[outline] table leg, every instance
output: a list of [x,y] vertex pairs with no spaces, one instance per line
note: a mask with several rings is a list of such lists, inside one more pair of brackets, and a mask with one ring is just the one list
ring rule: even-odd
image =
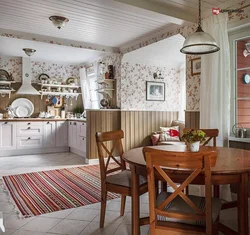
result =
[[132,190],[132,204],[131,202],[132,208],[132,235],[140,235],[140,204],[139,185],[139,176],[140,175],[136,174],[135,166],[131,164],[130,166],[131,172]]
[[241,181],[239,185],[238,186],[238,195],[237,193],[238,200],[237,198],[238,204],[238,234],[249,234],[248,231],[249,231],[248,224],[248,175],[249,174],[245,173],[241,175]]

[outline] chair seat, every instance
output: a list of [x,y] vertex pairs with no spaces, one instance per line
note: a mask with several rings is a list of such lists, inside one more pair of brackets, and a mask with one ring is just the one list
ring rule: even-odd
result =
[[[177,196],[173,201],[166,206],[165,206],[164,210],[170,212],[174,212],[189,213],[196,214],[196,212],[179,196]],[[201,226],[205,227],[205,221],[185,220],[181,219],[177,219],[167,218],[168,217],[158,215],[157,217],[158,221],[164,221],[182,223],[190,225]],[[222,203],[220,199],[216,198],[212,198],[212,219],[214,224],[219,215],[221,209]],[[195,205],[203,211],[205,210],[205,197],[194,196],[192,195],[187,195],[190,200],[192,200]],[[167,192],[163,192],[158,195],[156,203],[158,207],[165,199],[171,195],[172,194]]]
[[[131,171],[129,170],[125,170],[116,174],[107,176],[106,178],[106,182],[109,183],[126,187],[131,187]],[[147,181],[145,177],[141,176],[140,176],[139,180],[139,184],[142,185],[146,183]]]

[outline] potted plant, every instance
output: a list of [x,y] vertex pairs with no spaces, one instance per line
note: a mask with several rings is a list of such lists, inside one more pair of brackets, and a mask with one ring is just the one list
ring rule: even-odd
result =
[[82,113],[83,113],[83,109],[81,107],[77,107],[74,109],[74,113],[75,113],[77,118],[80,118]]
[[203,143],[206,139],[206,133],[201,130],[195,130],[191,129],[191,130],[184,133],[182,137],[182,140],[186,142],[188,146],[190,151],[193,152],[198,152],[199,150],[200,143]]

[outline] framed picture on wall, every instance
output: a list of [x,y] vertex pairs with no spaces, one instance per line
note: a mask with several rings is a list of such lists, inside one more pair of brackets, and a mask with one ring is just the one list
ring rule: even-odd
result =
[[163,82],[155,82],[147,81],[146,84],[146,100],[149,101],[165,101],[165,83]]
[[191,73],[192,77],[194,75],[199,75],[201,72],[201,57],[196,58],[192,59],[191,60]]

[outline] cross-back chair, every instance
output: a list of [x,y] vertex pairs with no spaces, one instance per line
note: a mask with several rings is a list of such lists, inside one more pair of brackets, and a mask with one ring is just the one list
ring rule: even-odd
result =
[[[150,220],[150,235],[158,235],[173,234],[177,235],[186,234],[218,234],[217,224],[221,206],[221,200],[217,198],[212,198],[211,171],[211,167],[215,165],[217,154],[215,151],[193,153],[189,152],[171,152],[155,149],[148,147],[144,147],[143,151],[146,162],[147,168]],[[187,186],[195,180],[198,175],[202,175],[203,181],[205,184],[205,197],[201,197],[183,194],[183,191]],[[181,168],[190,170],[191,172],[189,176],[178,186],[171,180],[171,174],[177,173]],[[166,191],[162,192],[157,196],[155,190],[155,180],[157,178],[167,182],[174,190],[173,194]],[[173,170],[166,170],[166,168],[173,168]]]
[[[121,204],[120,215],[123,216],[124,214],[126,200],[126,196],[131,196],[131,174],[130,170],[127,170],[125,162],[122,157],[123,153],[122,139],[124,138],[124,134],[122,130],[116,130],[118,131],[104,132],[96,132],[96,140],[98,151],[101,179],[101,203],[100,224],[100,228],[103,228],[105,219],[106,204],[107,196],[107,191],[123,195],[121,196]],[[140,177],[140,195],[147,192],[147,181],[145,177]],[[110,165],[111,162],[116,164]],[[117,156],[113,155],[116,154]]]
[[[207,145],[212,141],[213,147],[216,147],[216,138],[217,138],[219,134],[219,130],[217,129],[198,129],[201,130],[204,132],[205,132],[206,136],[206,140],[203,144],[202,142],[202,146],[206,146]],[[219,187],[219,185],[214,185],[214,195],[215,197],[219,197],[220,192]],[[193,130],[197,130],[196,129],[188,128],[184,128],[183,133]],[[186,191],[187,195],[189,193],[189,189],[187,186]]]
[[[206,146],[212,139],[213,145],[213,147],[216,147],[216,138],[217,138],[219,134],[219,130],[217,129],[198,129],[201,130],[204,132],[205,132],[207,138],[205,142],[201,144],[203,145],[201,146]],[[196,129],[188,128],[184,128],[183,133],[193,130],[197,130]]]

